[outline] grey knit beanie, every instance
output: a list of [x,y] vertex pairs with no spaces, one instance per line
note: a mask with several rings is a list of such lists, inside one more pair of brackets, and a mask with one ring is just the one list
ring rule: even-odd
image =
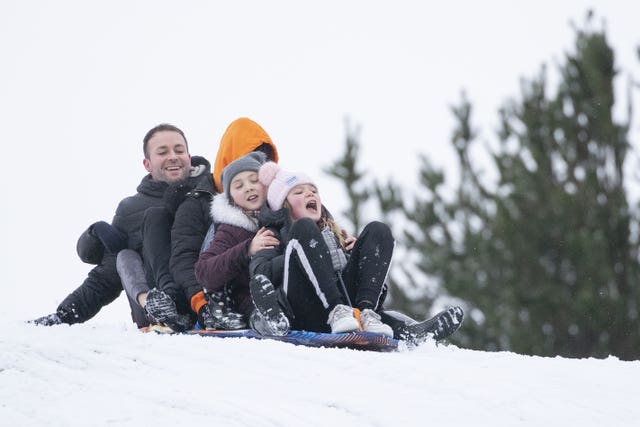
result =
[[267,158],[265,154],[261,152],[252,152],[237,159],[226,166],[222,173],[221,179],[223,190],[230,198],[229,191],[232,179],[239,173],[246,171],[253,171],[258,172],[262,164],[266,162]]

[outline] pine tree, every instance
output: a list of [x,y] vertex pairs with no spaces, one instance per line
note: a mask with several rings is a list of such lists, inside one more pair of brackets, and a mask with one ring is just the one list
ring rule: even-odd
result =
[[548,94],[545,68],[533,81],[522,83],[522,100],[509,102],[502,110],[498,147],[491,154],[499,177],[494,185],[482,185],[472,164],[469,149],[475,137],[471,124],[471,105],[465,98],[453,111],[458,123],[452,141],[460,162],[460,183],[453,197],[447,197],[443,174],[435,170],[424,159],[420,176],[421,194],[408,214],[418,225],[417,232],[407,236],[409,246],[421,254],[418,266],[424,273],[437,278],[447,292],[463,299],[468,305],[466,323],[452,341],[477,349],[510,350],[525,354],[604,357],[610,354],[626,359],[640,357],[639,293],[634,283],[638,276],[638,243],[632,230],[638,230],[638,223],[626,200],[623,166],[629,147],[627,135],[630,123],[614,123],[612,111],[614,103],[614,56],[603,32],[591,30],[589,21],[586,30],[576,30],[576,53],[568,54],[560,70],[561,82],[554,96]]
[[[357,236],[363,222],[362,213],[364,205],[371,198],[378,202],[381,219],[393,228],[393,215],[403,213],[402,192],[399,186],[391,180],[383,184],[376,180],[371,191],[367,189],[369,184],[365,181],[366,173],[361,171],[359,163],[360,145],[359,128],[353,130],[346,119],[346,128],[345,149],[341,156],[328,167],[324,169],[324,172],[340,180],[344,186],[349,202],[346,209],[342,212],[353,225],[355,231],[353,235]],[[416,293],[411,281],[405,278],[412,276],[404,268],[404,264],[393,262],[392,270],[387,278],[388,292],[385,302],[385,308],[398,310],[422,319],[429,311],[431,300],[423,298],[417,299],[411,297],[408,293]],[[395,276],[403,275],[405,286],[401,287]],[[394,259],[399,255],[395,254]],[[375,197],[371,197],[372,192]]]
[[349,202],[346,209],[342,213],[353,225],[353,235],[357,236],[360,230],[361,222],[361,207],[369,198],[369,193],[363,181],[365,173],[360,170],[357,163],[359,158],[359,129],[352,130],[347,119],[346,126],[347,132],[345,150],[341,157],[328,167],[324,169],[324,172],[342,181],[346,191]]

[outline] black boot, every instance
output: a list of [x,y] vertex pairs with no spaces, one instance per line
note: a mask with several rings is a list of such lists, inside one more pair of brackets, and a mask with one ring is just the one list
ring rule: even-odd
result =
[[400,313],[392,311],[383,311],[381,315],[383,322],[391,326],[394,331],[394,338],[406,341],[413,344],[418,344],[430,338],[439,341],[451,335],[460,328],[464,318],[464,314],[462,308],[457,307],[451,307],[424,321],[418,322]]
[[59,325],[64,323],[59,316],[58,312],[50,314],[32,320],[28,320],[27,323],[29,323],[41,326],[50,326]]
[[191,322],[188,315],[182,315],[178,313],[176,305],[173,299],[165,293],[157,288],[153,288],[148,292],[145,310],[151,323],[166,325],[176,332],[181,332],[191,328]]
[[264,275],[255,275],[250,282],[250,290],[253,302],[256,308],[250,317],[250,323],[252,328],[262,335],[269,335],[282,336],[287,334],[290,328],[290,322],[279,302],[278,292],[274,287],[270,280]]
[[75,311],[73,307],[69,308],[64,307],[60,307],[56,312],[48,315],[43,316],[39,318],[27,321],[27,323],[43,326],[51,326],[63,324],[69,324],[78,323],[76,319]]
[[242,314],[234,311],[230,306],[229,300],[219,293],[205,294],[207,299],[207,304],[201,307],[198,313],[198,322],[202,328],[210,330],[233,330],[246,329],[247,325]]

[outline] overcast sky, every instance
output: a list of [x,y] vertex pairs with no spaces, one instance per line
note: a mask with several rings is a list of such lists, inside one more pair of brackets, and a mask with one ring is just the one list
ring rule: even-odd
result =
[[[170,1],[166,0],[60,1],[3,0],[0,4],[0,104],[5,162],[1,174],[5,189],[0,217],[2,289],[16,296],[29,289],[35,292],[35,310],[50,310],[83,279],[89,267],[79,262],[74,250],[77,237],[91,222],[111,218],[119,200],[133,193],[143,174],[141,140],[148,129],[161,122],[170,122],[185,130],[193,153],[213,159],[222,133],[231,121],[243,115],[260,122],[278,145],[283,167],[304,170],[317,178],[324,199],[335,212],[345,207],[340,187],[320,171],[341,153],[345,134],[345,117],[361,128],[362,160],[372,179],[392,176],[409,188],[417,177],[418,153],[426,154],[436,166],[454,171],[449,142],[453,124],[449,108],[465,89],[476,110],[474,120],[483,138],[491,139],[499,105],[507,98],[518,95],[520,78],[533,78],[545,62],[552,70],[575,41],[571,20],[582,26],[587,9],[594,8],[598,27],[604,19],[610,44],[614,47],[620,76],[617,83],[621,95],[631,76],[640,79],[640,64],[636,52],[640,39],[637,23],[640,7],[636,1],[485,1],[481,2],[369,1]],[[13,298],[3,299],[0,311],[12,311]],[[637,144],[640,125],[634,121],[631,139]],[[640,103],[635,89],[636,111]]]

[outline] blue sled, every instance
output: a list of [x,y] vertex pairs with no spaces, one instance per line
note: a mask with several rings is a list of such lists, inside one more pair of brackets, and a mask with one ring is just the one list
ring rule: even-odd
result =
[[[199,329],[186,331],[178,334],[197,335],[205,337],[226,338],[240,338],[265,339],[275,340],[292,344],[313,347],[344,348],[384,352],[397,351],[399,346],[399,340],[398,340],[379,334],[367,332],[356,332],[336,334],[293,330],[286,335],[282,336],[263,336],[251,329],[235,330],[207,330]],[[171,329],[163,326],[154,325],[141,329],[145,332],[169,333],[176,334]]]

